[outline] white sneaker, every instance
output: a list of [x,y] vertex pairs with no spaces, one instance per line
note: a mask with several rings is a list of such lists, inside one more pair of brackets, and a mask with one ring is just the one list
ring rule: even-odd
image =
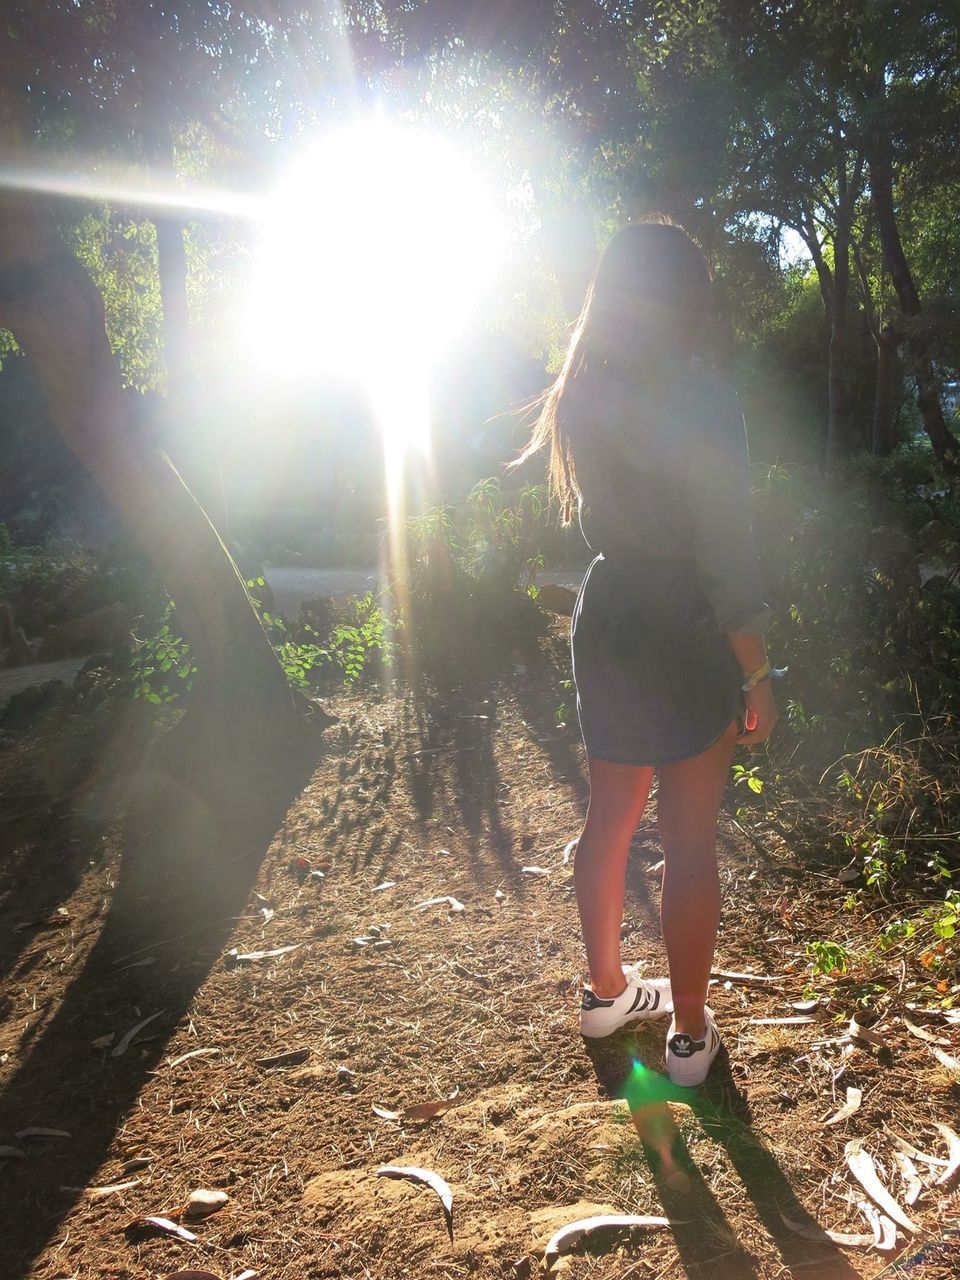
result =
[[721,1040],[711,1010],[705,1008],[705,1034],[703,1040],[694,1040],[690,1035],[676,1032],[675,1018],[671,1020],[666,1043],[666,1063],[668,1075],[672,1083],[686,1087],[693,1087],[703,1083],[720,1048]]
[[589,988],[584,989],[581,1007],[581,1034],[588,1038],[602,1038],[633,1021],[659,1018],[672,1012],[673,1006],[669,978],[642,979],[635,968],[623,966],[626,980],[625,990],[614,998],[600,998]]

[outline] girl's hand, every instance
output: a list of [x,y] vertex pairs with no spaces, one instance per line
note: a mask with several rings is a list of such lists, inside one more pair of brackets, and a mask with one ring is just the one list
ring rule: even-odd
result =
[[749,691],[743,694],[745,732],[737,737],[737,743],[750,746],[760,744],[768,739],[779,717],[770,682],[768,678],[762,681]]

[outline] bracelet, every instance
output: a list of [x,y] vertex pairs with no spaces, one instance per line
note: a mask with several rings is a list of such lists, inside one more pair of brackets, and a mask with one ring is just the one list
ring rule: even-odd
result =
[[753,689],[756,685],[764,680],[769,679],[771,672],[771,667],[768,659],[761,666],[751,673],[744,673],[745,679],[741,686],[742,692],[748,692]]

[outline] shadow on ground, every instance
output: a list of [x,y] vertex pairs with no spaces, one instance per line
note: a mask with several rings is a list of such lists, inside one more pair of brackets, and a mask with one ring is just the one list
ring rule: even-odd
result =
[[[0,1134],[5,1142],[28,1124],[62,1128],[72,1136],[62,1147],[5,1163],[4,1276],[14,1280],[24,1277],[99,1170],[116,1135],[163,1054],[168,1039],[188,1013],[196,992],[220,957],[238,916],[243,912],[263,858],[293,799],[308,779],[314,761],[306,757],[284,769],[284,779],[234,778],[227,793],[219,783],[215,800],[200,771],[179,781],[150,763],[139,766],[127,786],[125,812],[120,821],[122,855],[118,879],[99,936],[51,1020],[21,1042],[22,1059],[0,1098]],[[157,1015],[121,1055],[113,1056],[125,1032],[151,1015]],[[92,1043],[113,1031],[110,1045],[96,1049]]]
[[764,1229],[775,1242],[787,1272],[797,1280],[857,1280],[859,1275],[833,1243],[811,1244],[785,1226],[782,1215],[806,1226],[817,1226],[798,1199],[778,1161],[751,1124],[748,1102],[734,1081],[725,1051],[717,1059],[707,1083],[697,1090],[675,1087],[654,1063],[663,1023],[657,1023],[658,1032],[648,1035],[644,1026],[639,1045],[633,1033],[625,1032],[601,1041],[584,1041],[603,1095],[626,1100],[666,1217],[671,1218],[673,1237],[688,1280],[754,1280],[760,1273],[758,1261],[743,1244],[736,1223],[732,1222],[692,1157],[676,1118],[687,1107],[707,1136],[724,1149]]

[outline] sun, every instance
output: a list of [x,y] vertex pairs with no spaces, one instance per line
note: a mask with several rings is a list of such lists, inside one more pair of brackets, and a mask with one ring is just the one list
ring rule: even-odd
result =
[[467,156],[448,140],[413,125],[376,116],[324,133],[295,160],[265,204],[253,302],[259,346],[277,366],[277,374],[307,371],[350,379],[368,391],[385,430],[409,443],[423,442],[427,428],[423,400],[430,370],[466,320],[495,271],[503,243],[503,224],[494,199]]

